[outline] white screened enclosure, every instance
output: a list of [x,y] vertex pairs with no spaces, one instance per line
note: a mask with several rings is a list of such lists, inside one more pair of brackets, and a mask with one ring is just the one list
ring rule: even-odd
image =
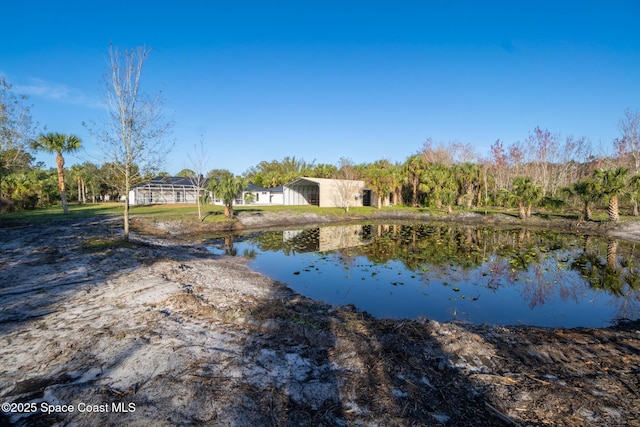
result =
[[[149,181],[137,185],[132,188],[129,194],[129,205],[166,204],[190,204],[197,203],[198,191],[197,187],[192,179],[179,177],[158,177]],[[205,185],[203,185],[199,192],[199,196],[206,195]]]

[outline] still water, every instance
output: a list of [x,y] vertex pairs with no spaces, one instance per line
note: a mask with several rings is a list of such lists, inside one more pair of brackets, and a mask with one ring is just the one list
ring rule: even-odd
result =
[[422,316],[439,321],[463,321],[477,324],[528,325],[559,327],[595,327],[608,326],[624,319],[640,319],[640,248],[634,243],[588,236],[516,229],[504,230],[421,223],[417,224],[364,224],[264,232],[246,236],[231,236],[210,242],[211,252],[250,257],[251,268],[286,284],[303,295],[335,305],[351,304],[378,317],[411,318]]

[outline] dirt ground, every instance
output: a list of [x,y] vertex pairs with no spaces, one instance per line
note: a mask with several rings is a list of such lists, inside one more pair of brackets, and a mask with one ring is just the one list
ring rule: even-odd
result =
[[[196,242],[176,237],[183,226],[167,223],[146,225],[156,230],[153,235],[139,230],[129,244],[119,242],[120,218],[109,217],[78,220],[62,220],[43,225],[0,227],[0,425],[164,426],[177,425],[252,426],[479,426],[640,426],[640,322],[601,329],[549,329],[440,323],[429,320],[378,320],[349,306],[334,307],[304,298],[283,285],[249,270],[238,258],[214,257]],[[260,226],[258,218],[244,219],[246,228]],[[635,226],[618,232],[634,239]]]

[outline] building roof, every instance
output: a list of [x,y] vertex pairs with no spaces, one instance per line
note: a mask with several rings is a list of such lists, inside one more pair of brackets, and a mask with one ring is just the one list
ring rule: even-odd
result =
[[[132,187],[138,187],[151,185],[156,186],[195,186],[194,179],[189,177],[180,177],[162,176],[158,176],[138,184]],[[203,187],[207,185],[209,180],[205,179]]]
[[262,187],[250,182],[244,189],[244,191],[256,191],[263,192],[269,191],[269,189]]
[[253,183],[249,183],[244,189],[244,191],[245,191],[268,192],[273,193],[283,192],[283,187],[282,185],[275,187],[271,188],[267,188],[259,186]]
[[364,181],[358,180],[350,180],[334,179],[324,178],[306,177],[302,177],[288,183],[284,185],[287,187],[293,185],[301,181],[305,181],[314,183],[319,184],[331,184],[340,182],[351,181],[358,182],[364,184]]
[[[182,186],[190,187],[195,185],[193,178],[187,177],[158,176],[135,185],[133,187],[160,186],[165,186],[169,187]],[[283,193],[283,185],[272,188],[267,188],[259,186],[253,183],[249,183],[244,189],[244,191],[266,192],[277,193]],[[203,183],[202,187],[206,187],[209,183],[210,179],[206,178]]]

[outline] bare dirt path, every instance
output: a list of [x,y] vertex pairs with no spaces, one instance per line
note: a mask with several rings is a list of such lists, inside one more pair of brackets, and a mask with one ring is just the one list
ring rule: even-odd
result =
[[351,307],[333,307],[298,296],[285,286],[253,272],[236,259],[215,258],[196,244],[138,234],[130,245],[118,244],[119,218],[91,219],[0,229],[0,403],[4,403],[0,425],[218,425],[222,426],[301,425],[433,425],[640,426],[640,325],[636,323],[605,329],[554,329],[487,327],[437,323],[426,319],[407,321],[377,320]]

